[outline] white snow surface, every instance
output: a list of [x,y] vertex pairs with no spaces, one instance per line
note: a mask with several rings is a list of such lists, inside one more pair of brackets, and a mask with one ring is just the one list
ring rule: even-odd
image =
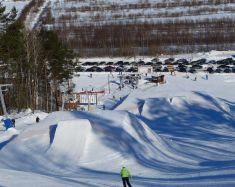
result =
[[10,12],[10,11],[14,6],[17,10],[17,17],[19,16],[21,12],[24,8],[31,0],[16,0],[18,1],[12,0],[1,0],[0,3],[1,1],[2,5],[6,7],[6,12]]
[[[178,0],[165,1],[163,0],[149,0],[145,1],[139,0],[125,0],[121,1],[111,0],[101,1],[83,0],[78,2],[76,1],[53,0],[50,5],[52,17],[56,19],[66,16],[73,17],[72,21],[67,20],[66,25],[80,26],[90,24],[98,25],[118,23],[130,23],[135,22],[142,23],[147,22],[152,23],[167,23],[170,21],[176,22],[177,21],[201,21],[209,19],[234,19],[234,2],[221,4],[210,3],[206,5],[202,4],[203,5],[191,6],[182,6],[182,3],[188,1]],[[106,7],[114,6],[115,7],[122,5],[129,5],[128,7],[122,8],[106,10]],[[147,4],[152,6],[145,8],[141,8],[131,7],[131,5],[140,5],[142,4]],[[59,27],[59,26],[63,26],[58,19],[55,25]],[[153,6],[157,4],[162,4],[163,8]],[[86,6],[87,7],[95,7],[91,11],[87,10]],[[173,2],[177,5],[168,7],[171,2]],[[83,11],[79,10],[83,7]],[[96,10],[97,6],[100,9]],[[215,11],[211,11],[212,8]],[[209,1],[204,1],[205,3]],[[94,18],[96,16],[99,18]]]
[[44,12],[46,8],[50,2],[50,0],[45,0],[42,5],[43,6],[39,7],[39,10],[35,12],[30,11],[26,18],[25,22],[26,28],[31,30],[35,28],[39,20]]
[[[109,94],[107,80],[108,73],[94,73],[91,79],[87,73],[80,73],[80,77],[75,76],[73,81],[76,85],[75,90],[79,91],[93,88],[98,91],[101,87],[107,92],[99,98],[101,103],[106,105],[106,110],[102,110],[98,105],[92,112],[72,111],[61,111],[48,114],[40,112],[26,114],[16,120],[16,129],[10,129],[6,131],[2,128],[0,132],[0,186],[64,186],[99,187],[107,186],[112,187],[123,186],[119,174],[121,166],[126,166],[132,174],[131,182],[134,187],[153,187],[174,186],[212,187],[235,186],[235,74],[217,74],[209,75],[209,79],[205,80],[205,73],[189,74],[190,78],[186,79],[185,74],[177,73],[175,77],[165,73],[167,83],[157,86],[148,82],[148,77],[143,77],[139,84],[138,89],[132,89],[126,85],[121,92],[118,88],[118,74],[110,75],[111,85]],[[40,116],[40,123],[35,123],[35,116]],[[197,75],[197,81],[193,80]]]

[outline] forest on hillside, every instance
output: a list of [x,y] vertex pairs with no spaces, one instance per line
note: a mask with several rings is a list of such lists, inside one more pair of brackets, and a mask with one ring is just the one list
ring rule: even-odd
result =
[[82,56],[123,56],[146,55],[186,53],[215,50],[230,50],[235,49],[235,2],[232,0],[196,0],[191,1],[175,0],[171,1],[155,0],[144,0],[122,1],[118,2],[111,0],[107,1],[81,0],[77,1],[71,0],[62,1],[58,0],[53,2],[47,7],[41,20],[44,27],[54,30],[65,43],[71,48]]

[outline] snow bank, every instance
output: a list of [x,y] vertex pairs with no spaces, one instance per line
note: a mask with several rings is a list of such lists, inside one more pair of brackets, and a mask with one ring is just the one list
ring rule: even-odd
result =
[[5,146],[16,137],[19,133],[16,129],[12,128],[9,128],[8,130],[1,134],[0,139],[0,150],[4,148],[4,146]]

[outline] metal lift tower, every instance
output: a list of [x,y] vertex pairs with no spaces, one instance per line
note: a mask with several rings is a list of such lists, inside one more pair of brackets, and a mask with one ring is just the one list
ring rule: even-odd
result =
[[[12,86],[12,84],[0,84],[0,99],[3,111],[5,117],[9,116],[8,115],[5,103],[3,95],[3,91],[6,91],[8,89],[6,88]],[[4,88],[6,89],[3,89]]]

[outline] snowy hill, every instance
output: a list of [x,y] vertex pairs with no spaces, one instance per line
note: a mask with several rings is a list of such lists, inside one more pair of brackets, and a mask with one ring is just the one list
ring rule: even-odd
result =
[[234,17],[235,4],[233,0],[200,0],[196,1],[186,0],[173,0],[169,1],[161,0],[124,0],[120,1],[112,0],[105,1],[87,0],[81,0],[77,1],[71,0],[41,0],[21,1],[2,1],[9,7],[16,5],[20,12],[24,8],[22,19],[28,29],[36,29],[42,26],[50,30],[55,30],[63,41],[71,48],[82,56],[123,56],[146,55],[154,55],[163,53],[174,54],[185,52],[187,53],[192,52],[216,50],[229,50],[234,49]]
[[[215,74],[209,76],[209,80],[205,80],[203,73],[197,75],[197,81],[192,81],[195,75],[191,74],[188,80],[184,75],[179,73],[175,76],[166,75],[167,84],[157,86],[145,84],[146,81],[141,81],[138,89],[133,90],[125,87],[123,91],[117,90],[118,86],[113,80],[119,81],[116,75],[112,78],[111,93],[99,98],[110,108],[116,104],[115,110],[102,110],[98,108],[91,112],[81,112],[77,111],[71,112],[53,112],[46,117],[42,113],[40,123],[35,124],[29,115],[16,120],[16,130],[0,131],[0,169],[1,173],[0,185],[7,186],[15,186],[20,184],[24,186],[114,186],[121,186],[119,174],[120,169],[124,164],[130,170],[133,176],[131,183],[136,187],[157,186],[202,186],[206,187],[225,186],[235,186],[235,166],[234,161],[235,151],[235,95],[234,74]],[[77,90],[84,88],[87,84],[99,87],[103,85],[108,74],[93,73],[93,78],[88,79],[86,73],[81,73],[80,77],[73,79]],[[117,105],[119,98],[114,99],[114,103],[110,102],[113,94],[118,95],[126,94],[123,101]],[[27,177],[27,183],[21,179]]]
[[186,0],[173,0],[169,1],[161,0],[124,0],[120,1],[112,0],[105,1],[85,0],[76,1],[72,0],[56,0],[48,3],[44,13],[40,19],[46,28],[55,30],[66,43],[80,54],[85,56],[114,55],[124,55],[129,56],[139,54],[143,54],[152,55],[164,53],[178,53],[196,51],[223,50],[234,49],[234,13],[235,5],[234,1],[228,0],[222,0],[218,1],[210,0],[200,0],[196,1]]
[[25,7],[30,1],[31,0],[4,0],[0,1],[2,4],[2,5],[6,7],[6,12],[8,12],[14,7],[16,7],[17,11],[17,15],[18,13],[17,17],[19,17],[19,15],[20,15],[22,11]]

